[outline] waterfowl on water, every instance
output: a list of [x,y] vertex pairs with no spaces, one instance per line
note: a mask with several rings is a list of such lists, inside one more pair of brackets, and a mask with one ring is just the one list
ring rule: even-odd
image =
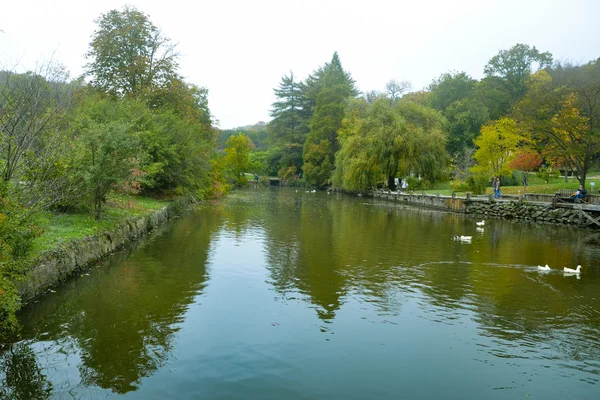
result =
[[454,240],[465,241],[471,241],[472,237],[473,236],[459,236],[455,235],[453,238]]
[[479,222],[476,222],[476,225],[479,226],[484,226],[485,224],[485,220],[483,220]]
[[538,265],[537,268],[538,270],[543,271],[549,271],[552,269],[546,264],[547,265],[543,266]]
[[564,267],[564,272],[569,273],[579,274],[581,271],[581,265],[578,265],[576,269],[568,268],[569,267]]

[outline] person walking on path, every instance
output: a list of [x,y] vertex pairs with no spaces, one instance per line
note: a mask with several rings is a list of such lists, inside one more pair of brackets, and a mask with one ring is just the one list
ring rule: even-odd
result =
[[502,196],[500,191],[500,187],[501,185],[500,180],[498,177],[494,176],[492,179],[492,184],[494,191],[494,198],[501,198]]

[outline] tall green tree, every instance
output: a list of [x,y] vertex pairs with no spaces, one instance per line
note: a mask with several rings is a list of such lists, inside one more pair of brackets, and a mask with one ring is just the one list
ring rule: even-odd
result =
[[72,163],[76,179],[80,180],[83,191],[91,201],[95,212],[96,219],[101,220],[103,213],[103,207],[108,195],[120,185],[126,182],[135,180],[145,158],[138,132],[133,127],[130,118],[129,104],[95,95],[90,95],[78,106],[72,127],[73,133]]
[[486,76],[479,86],[480,92],[484,101],[490,112],[491,119],[496,119],[504,115],[525,95],[527,88],[527,80],[532,73],[552,65],[552,55],[548,52],[541,52],[534,46],[519,43],[507,50],[501,50],[496,56],[492,57],[484,68],[484,72]]
[[351,191],[359,191],[376,186],[378,182],[386,181],[391,189],[395,189],[394,178],[400,174],[405,175],[411,173],[421,176],[425,179],[434,182],[442,178],[448,157],[445,148],[446,134],[444,130],[445,120],[439,112],[411,101],[402,100],[395,105],[389,98],[381,97],[371,104],[362,99],[353,101],[348,108],[340,134],[341,147],[336,156],[336,168],[333,179],[335,185]]
[[125,6],[122,11],[112,10],[102,15],[96,20],[97,28],[92,36],[89,51],[85,54],[89,62],[86,66],[86,74],[91,80],[91,85],[105,92],[115,96],[125,95],[142,96],[152,90],[165,84],[177,76],[178,56],[175,45],[154,26],[147,15],[131,6]]
[[477,81],[464,72],[448,72],[443,74],[437,79],[432,82],[429,87],[430,95],[428,100],[431,107],[444,113],[448,107],[456,101],[460,101],[472,95]]
[[278,169],[286,170],[291,168],[299,171],[302,166],[302,150],[308,131],[308,113],[305,109],[306,103],[304,97],[304,85],[290,71],[290,75],[282,77],[279,88],[274,89],[275,95],[277,99],[272,105],[270,114],[273,118],[268,126],[269,140],[272,147],[280,153]]
[[469,97],[455,101],[446,108],[444,115],[448,121],[448,135],[447,150],[455,158],[469,148],[473,148],[473,140],[478,137],[482,126],[489,121],[489,113],[487,108],[479,101],[473,97]]
[[326,185],[330,177],[334,163],[334,156],[339,147],[337,139],[337,132],[341,128],[344,115],[344,109],[348,99],[357,95],[359,91],[355,88],[354,81],[347,72],[343,70],[338,54],[334,53],[331,62],[317,72],[318,78],[310,77],[306,85],[310,88],[307,94],[309,101],[315,89],[319,89],[316,99],[313,115],[310,122],[310,129],[303,150],[304,165],[303,167],[306,180],[313,185],[322,186]]
[[173,80],[171,84],[152,94],[152,105],[149,110],[139,110],[135,119],[136,127],[141,133],[141,140],[149,157],[144,168],[147,173],[145,180],[146,190],[173,194],[192,193],[200,196],[203,189],[210,185],[211,160],[215,150],[218,134],[217,130],[213,128],[206,97],[207,93],[206,89],[178,80]]
[[448,151],[456,160],[468,149],[473,147],[473,139],[478,136],[482,125],[489,121],[489,113],[486,106],[476,97],[476,88],[479,83],[464,72],[449,72],[442,75],[430,85],[429,105],[435,109],[441,111],[448,121],[448,138],[447,147]]

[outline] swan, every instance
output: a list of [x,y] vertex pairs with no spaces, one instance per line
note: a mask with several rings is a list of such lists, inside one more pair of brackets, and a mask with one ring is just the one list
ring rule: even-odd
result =
[[459,236],[455,235],[453,238],[455,239],[453,240],[466,241],[471,241],[472,237],[473,236]]
[[578,265],[576,269],[568,268],[569,267],[564,267],[564,272],[566,273],[570,273],[579,274],[581,271],[581,265]]
[[484,226],[485,224],[485,220],[483,220],[479,222],[476,222],[476,225],[479,226]]
[[543,266],[538,265],[537,268],[540,271],[549,271],[552,269],[546,264],[547,265]]

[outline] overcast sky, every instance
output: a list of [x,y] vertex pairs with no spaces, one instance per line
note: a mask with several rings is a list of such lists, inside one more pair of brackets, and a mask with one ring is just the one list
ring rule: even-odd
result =
[[584,62],[600,57],[600,0],[527,0],[477,1],[473,0],[369,1],[229,1],[131,0],[126,2],[115,0],[92,1],[82,0],[27,1],[4,1],[0,14],[0,66],[12,65],[17,61],[26,68],[33,68],[36,62],[52,55],[69,69],[73,78],[82,73],[85,53],[95,26],[94,20],[111,9],[121,9],[124,4],[132,5],[150,16],[150,20],[170,38],[179,44],[181,72],[187,81],[209,88],[209,105],[221,128],[226,129],[269,120],[269,108],[274,99],[273,88],[277,87],[282,76],[291,70],[301,79],[330,59],[334,51],[338,51],[344,68],[351,73],[361,91],[382,90],[389,79],[412,81],[414,90],[423,88],[442,73],[451,70],[464,71],[476,78],[481,78],[484,64],[501,49],[507,49],[517,43],[535,45],[540,51],[550,51],[556,59]]

